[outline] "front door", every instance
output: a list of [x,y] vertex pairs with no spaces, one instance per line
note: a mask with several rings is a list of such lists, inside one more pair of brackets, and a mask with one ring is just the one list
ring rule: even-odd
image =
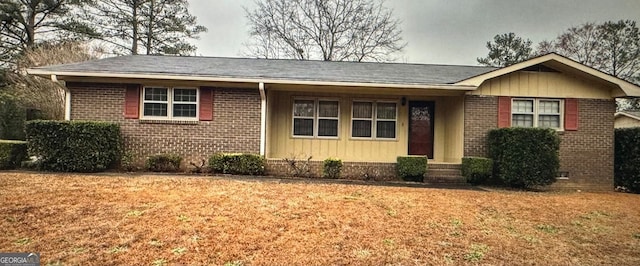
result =
[[434,130],[433,126],[434,124],[433,120],[434,116],[434,102],[426,101],[409,101],[409,140],[408,155],[425,155],[432,160],[433,156],[433,135]]

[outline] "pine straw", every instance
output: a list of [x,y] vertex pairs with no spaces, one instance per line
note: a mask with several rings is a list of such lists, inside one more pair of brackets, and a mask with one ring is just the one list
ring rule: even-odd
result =
[[472,264],[553,265],[590,265],[603,264],[640,265],[640,195],[613,193],[545,193],[394,187],[334,184],[281,183],[270,180],[259,182],[243,179],[198,178],[159,176],[142,176],[134,177],[15,173],[0,173],[0,251],[40,252],[43,264],[88,265],[160,265],[165,264],[214,265],[379,265]]

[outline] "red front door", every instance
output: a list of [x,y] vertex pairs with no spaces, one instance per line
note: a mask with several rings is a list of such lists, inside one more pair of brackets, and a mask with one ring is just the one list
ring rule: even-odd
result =
[[408,150],[409,155],[425,155],[432,160],[433,156],[433,136],[434,128],[433,130],[434,106],[434,102],[424,101],[411,101],[409,104],[409,145]]

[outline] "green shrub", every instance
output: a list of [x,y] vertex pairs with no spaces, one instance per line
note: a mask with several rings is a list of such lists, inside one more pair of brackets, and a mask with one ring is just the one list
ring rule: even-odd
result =
[[339,178],[343,164],[341,160],[337,158],[328,158],[324,160],[323,165],[323,177],[328,178]]
[[616,187],[623,187],[632,192],[636,193],[640,193],[640,128],[615,129],[615,136],[614,183]]
[[245,175],[264,175],[264,168],[265,160],[263,156],[252,154],[235,154],[237,153],[229,154],[219,153],[212,155],[209,159],[209,165],[212,172],[217,173]]
[[23,141],[0,140],[0,170],[9,169],[14,169],[20,166],[22,161],[27,158],[27,143]]
[[461,171],[467,182],[476,185],[480,184],[485,183],[491,178],[493,171],[493,162],[491,159],[482,157],[462,157],[462,166]]
[[559,167],[559,146],[560,140],[556,131],[552,129],[534,128],[503,128],[489,131],[488,142],[490,156],[494,162],[494,174],[507,185],[519,188],[529,188],[535,186],[549,185],[556,181],[557,174]]
[[159,155],[149,156],[146,163],[146,167],[149,171],[158,172],[175,172],[180,170],[180,165],[182,161],[182,157],[177,155],[169,154],[161,154]]
[[426,174],[427,168],[428,158],[425,156],[398,156],[397,159],[396,169],[397,171],[398,177],[406,181],[410,181],[423,182],[424,176]]
[[43,170],[70,172],[94,172],[101,171],[114,166],[119,162],[121,154],[121,137],[119,124],[100,122],[54,121],[34,120],[26,123],[25,129],[29,154],[41,157],[40,165]]
[[0,139],[15,140],[25,140],[24,125],[26,118],[26,110],[23,108],[21,106],[17,99],[9,94],[0,92]]

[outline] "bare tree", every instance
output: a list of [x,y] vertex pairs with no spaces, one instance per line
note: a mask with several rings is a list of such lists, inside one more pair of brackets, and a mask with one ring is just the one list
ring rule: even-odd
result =
[[305,60],[310,59],[316,59],[328,61],[389,61],[393,59],[393,55],[402,51],[406,44],[402,40],[399,20],[393,17],[393,11],[383,6],[382,0],[256,0],[256,8],[252,10],[245,9],[246,15],[249,20],[251,40],[248,44],[246,55],[263,58],[289,58]]
[[41,45],[28,49],[22,56],[17,59],[15,71],[7,73],[7,78],[9,82],[7,89],[24,107],[40,110],[44,118],[55,119],[62,119],[64,115],[64,94],[62,84],[38,77],[26,74],[26,69],[32,67],[78,62],[99,58],[101,53],[100,49],[92,49],[86,45],[75,42],[67,42],[53,45]]
[[537,54],[542,54],[554,52],[570,58],[578,62],[597,69],[617,77],[631,81],[640,82],[640,33],[635,21],[625,20],[615,22],[609,21],[602,24],[586,23],[579,26],[569,28],[555,39],[551,41],[544,41],[537,45]]

